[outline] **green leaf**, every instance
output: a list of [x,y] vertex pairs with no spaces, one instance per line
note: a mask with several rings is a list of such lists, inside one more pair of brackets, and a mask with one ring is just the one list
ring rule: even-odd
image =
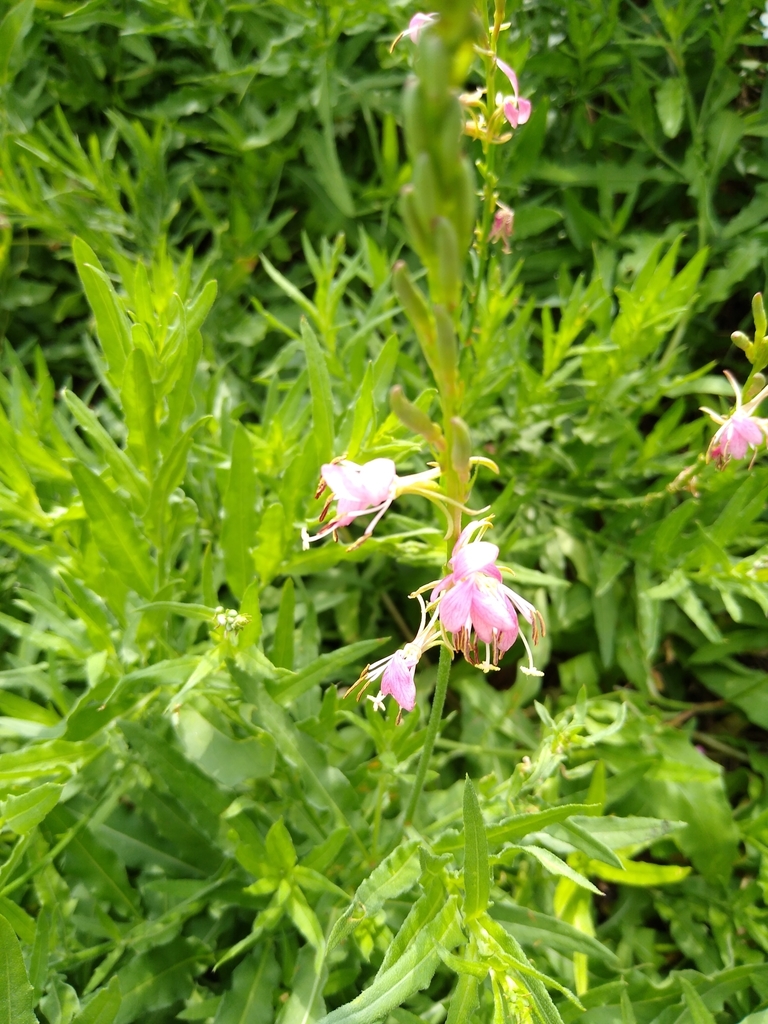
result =
[[224,520],[221,537],[227,581],[236,597],[241,598],[254,575],[250,551],[255,539],[255,523],[256,483],[252,446],[248,431],[242,424],[238,424],[234,433],[229,481],[224,500]]
[[0,23],[0,85],[5,85],[13,79],[15,71],[19,65],[19,51],[26,36],[32,27],[35,4],[33,0],[21,0],[21,2],[10,8],[5,15]]
[[148,494],[148,485],[124,451],[120,449],[102,425],[93,411],[86,406],[74,393],[67,389],[62,389],[62,398],[78,424],[98,447],[111,469],[117,483],[141,502],[145,502]]
[[[485,828],[489,846],[512,842],[530,833],[540,831],[552,824],[563,821],[575,814],[598,815],[601,809],[599,805],[579,804],[567,804],[548,808],[543,811],[519,814],[509,817],[497,825]],[[435,842],[435,852],[448,852],[462,848],[462,838],[449,834]]]
[[75,237],[72,243],[72,251],[82,284],[96,321],[98,337],[114,381],[120,381],[127,357],[132,347],[127,318],[112,284],[93,250],[81,238]]
[[117,977],[124,996],[114,1024],[129,1024],[152,1011],[163,1009],[188,996],[192,988],[192,978],[201,959],[200,946],[185,939],[177,939],[170,943],[153,949],[134,958],[118,972]]
[[242,598],[239,611],[241,615],[249,617],[249,621],[242,629],[238,635],[238,647],[244,651],[260,640],[262,629],[262,621],[259,597],[260,588],[258,580],[253,580],[247,587]]
[[331,385],[325,356],[316,336],[305,317],[301,319],[301,333],[308,369],[311,399],[315,447],[320,463],[330,462],[333,455],[334,437],[334,423]]
[[675,884],[685,879],[691,873],[691,868],[687,866],[669,865],[660,865],[643,861],[635,862],[621,857],[622,870],[597,860],[590,861],[587,869],[589,874],[617,884],[644,887]]
[[630,816],[624,818],[611,815],[602,817],[588,818],[576,816],[572,819],[571,824],[589,831],[591,835],[612,850],[643,847],[665,836],[686,826],[686,822],[655,818]]
[[477,978],[469,974],[461,974],[459,978],[455,989],[451,997],[446,1024],[474,1024],[476,1017],[476,1011],[478,1003],[478,990],[479,982]]
[[213,1024],[271,1024],[273,1017],[273,998],[280,976],[280,971],[271,946],[267,946],[260,952],[254,951],[241,962],[233,973],[231,985],[220,1003]]
[[146,599],[151,599],[154,588],[154,568],[150,559],[148,545],[139,533],[124,502],[97,476],[83,466],[77,464],[72,466],[72,474],[81,496],[95,540],[101,554],[112,570],[132,589]]
[[715,1024],[715,1019],[694,987],[686,977],[680,976],[680,983],[684,998],[685,1003],[689,1011],[694,1024]]
[[240,739],[235,739],[218,730],[211,722],[196,710],[186,705],[178,713],[176,727],[187,757],[199,765],[201,769],[222,785],[230,787],[236,786],[248,779],[267,778],[273,773],[275,762],[275,743],[267,733]]
[[615,969],[619,968],[620,962],[613,952],[597,940],[558,918],[547,915],[524,906],[518,906],[506,901],[496,901],[490,911],[492,917],[505,927],[509,925],[519,942],[534,949],[551,948],[567,956],[577,952],[596,959]]
[[384,643],[383,639],[359,641],[355,643],[321,655],[313,660],[310,665],[295,674],[286,676],[277,684],[271,684],[270,689],[273,699],[282,705],[288,705],[316,685],[335,675],[339,670],[348,664],[358,661]]
[[314,1024],[321,1019],[326,1020],[323,991],[327,977],[327,969],[324,963],[320,963],[311,946],[307,945],[302,948],[298,956],[296,974],[293,980],[292,990],[279,1024]]
[[421,872],[418,856],[418,842],[410,841],[398,846],[383,860],[359,886],[351,903],[335,924],[328,941],[328,951],[332,950],[338,944],[365,918],[375,916],[388,901],[410,890],[416,882]]
[[33,1011],[33,990],[28,979],[19,943],[11,926],[5,918],[0,915],[0,1024],[37,1024],[37,1019]]
[[567,821],[562,824],[556,826],[550,831],[561,835],[570,843],[593,859],[618,868],[622,868],[622,862],[612,849],[585,828],[571,821]]
[[46,783],[26,793],[16,796],[11,796],[0,805],[0,825],[18,834],[25,834],[38,825],[57,804],[63,787],[52,783]]
[[486,911],[488,905],[490,890],[490,871],[486,830],[477,796],[468,775],[465,780],[463,804],[464,838],[465,855],[464,862],[464,888],[465,892],[464,911],[464,920],[473,920]]
[[505,847],[498,856],[498,860],[505,864],[510,863],[508,854],[525,853],[539,861],[546,870],[553,874],[568,878],[577,885],[600,896],[604,894],[586,878],[549,850],[536,845],[519,846]]
[[399,958],[390,966],[379,971],[371,985],[355,999],[324,1017],[321,1024],[375,1024],[385,1019],[390,1012],[429,984],[441,959],[436,947],[441,946],[450,951],[462,940],[457,909],[457,896],[451,896],[435,919],[420,930],[411,940]]
[[294,625],[295,603],[295,588],[293,579],[288,576],[282,588],[276,628],[270,658],[274,665],[292,670],[294,661]]
[[154,389],[145,354],[141,349],[134,348],[127,359],[122,377],[121,397],[128,433],[128,446],[140,467],[148,479],[152,478],[158,450],[158,438],[155,414],[155,398]]
[[679,133],[682,126],[684,114],[684,86],[682,80],[677,77],[670,77],[665,79],[663,83],[656,93],[656,109],[664,134],[669,138],[675,138]]
[[88,1002],[83,1010],[73,1019],[72,1024],[113,1024],[121,1005],[121,996],[120,983],[117,976],[113,976],[108,986],[102,989]]

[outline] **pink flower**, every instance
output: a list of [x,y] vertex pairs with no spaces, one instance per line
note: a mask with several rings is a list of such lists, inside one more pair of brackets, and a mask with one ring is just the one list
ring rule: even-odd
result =
[[303,549],[307,550],[312,542],[337,533],[339,529],[350,524],[360,515],[376,513],[362,535],[351,547],[357,547],[369,537],[393,501],[402,494],[418,494],[438,503],[443,501],[442,493],[434,482],[441,472],[439,467],[401,477],[397,476],[395,463],[391,459],[379,458],[361,465],[341,458],[321,467],[321,478],[315,497],[320,497],[326,489],[330,490],[330,495],[319,517],[320,522],[324,521],[332,504],[336,501],[336,511],[331,521],[314,535],[310,535],[306,528],[302,529]]
[[403,711],[412,711],[416,702],[415,670],[424,652],[433,647],[446,643],[438,624],[436,611],[427,622],[427,608],[421,595],[417,594],[421,609],[421,620],[418,632],[412,641],[393,653],[365,667],[358,680],[348,692],[346,696],[357,690],[359,699],[371,683],[381,677],[380,692],[374,696],[370,696],[375,710],[384,709],[384,696],[392,696],[401,709],[398,716],[399,722]]
[[494,242],[499,240],[503,240],[503,251],[508,254],[510,250],[509,242],[513,232],[514,226],[514,212],[511,208],[498,201],[491,229],[488,238],[488,242]]
[[413,43],[417,43],[422,31],[427,27],[435,22],[439,17],[437,12],[423,13],[419,12],[412,17],[409,22],[408,28],[404,30],[396,37],[391,46],[390,53],[402,38],[410,38]]
[[416,694],[414,675],[421,653],[402,649],[395,652],[387,664],[382,675],[380,698],[387,695],[391,695],[403,711],[412,711],[415,706]]
[[730,371],[723,371],[734,391],[737,403],[729,416],[724,417],[705,407],[701,407],[719,426],[710,443],[707,453],[707,460],[714,459],[720,469],[724,468],[731,458],[742,459],[747,455],[748,450],[752,448],[754,458],[760,445],[764,440],[768,442],[768,420],[753,415],[768,393],[768,385],[746,403],[742,404],[742,390]]
[[506,119],[513,128],[525,123],[529,120],[532,108],[530,100],[520,96],[517,76],[514,70],[502,60],[496,58],[496,65],[508,79],[512,88],[512,95],[498,94],[496,98],[497,104],[502,106]]
[[[435,585],[431,595],[431,602],[438,602],[438,615],[443,628],[452,635],[453,648],[462,652],[467,661],[487,671],[497,666],[499,660],[520,636],[527,650],[529,663],[523,670],[527,674],[541,674],[534,666],[531,651],[526,638],[519,630],[518,613],[532,626],[534,643],[538,641],[539,628],[543,629],[543,622],[537,609],[502,582],[502,575],[496,564],[499,552],[497,545],[473,537],[477,533],[481,534],[491,524],[486,520],[470,524],[459,537],[449,563],[452,572]],[[478,640],[486,645],[486,659],[481,663],[478,652]]]
[[335,533],[340,528],[348,525],[358,516],[372,512],[376,514],[363,535],[361,541],[369,536],[396,496],[397,492],[397,477],[395,464],[391,459],[380,458],[361,465],[344,460],[323,465],[321,469],[321,481],[317,491],[318,498],[327,488],[332,492],[319,518],[324,519],[333,500],[337,503],[335,515],[329,524],[313,536],[302,530],[303,548],[307,550],[311,542]]

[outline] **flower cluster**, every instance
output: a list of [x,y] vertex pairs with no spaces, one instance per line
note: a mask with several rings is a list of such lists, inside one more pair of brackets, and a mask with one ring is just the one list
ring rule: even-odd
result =
[[739,460],[744,458],[749,450],[753,452],[753,461],[763,440],[768,442],[768,419],[758,417],[754,415],[762,402],[768,395],[768,386],[763,388],[746,402],[743,402],[741,387],[729,371],[723,371],[735,393],[736,405],[728,416],[723,416],[706,407],[701,407],[719,426],[710,443],[707,453],[707,461],[714,460],[722,470],[732,458]]
[[[449,564],[450,572],[440,580],[427,584],[413,595],[421,604],[421,623],[414,639],[395,652],[367,666],[350,692],[357,692],[359,698],[373,681],[381,677],[380,692],[371,698],[376,709],[384,707],[384,696],[392,696],[402,711],[412,711],[416,701],[415,670],[425,650],[443,645],[455,653],[461,653],[470,664],[486,672],[497,668],[499,660],[519,637],[526,649],[528,664],[520,670],[533,676],[542,674],[534,665],[531,647],[520,627],[519,615],[530,625],[534,644],[545,631],[542,616],[536,608],[504,583],[498,562],[499,548],[481,538],[491,523],[486,519],[470,523],[463,531],[455,544]],[[427,591],[431,591],[428,604],[421,595]],[[480,654],[480,644],[485,646],[484,658]]]

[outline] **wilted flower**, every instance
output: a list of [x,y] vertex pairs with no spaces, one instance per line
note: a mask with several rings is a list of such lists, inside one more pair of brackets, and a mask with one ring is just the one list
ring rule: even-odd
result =
[[760,418],[753,415],[768,394],[768,386],[764,387],[746,403],[742,403],[742,392],[738,383],[729,371],[723,371],[734,391],[737,403],[729,416],[725,417],[706,407],[701,407],[719,426],[710,443],[707,453],[707,460],[714,459],[722,470],[731,458],[742,459],[746,456],[748,449],[752,450],[754,458],[761,443],[768,440],[768,419]]
[[510,250],[509,242],[513,232],[514,226],[514,211],[509,207],[502,203],[497,201],[493,222],[488,237],[488,242],[494,242],[500,240],[503,242],[503,251],[508,254]]
[[529,120],[532,108],[530,100],[520,96],[517,76],[514,70],[503,61],[496,58],[496,65],[508,79],[512,88],[512,95],[497,94],[496,101],[498,105],[502,107],[507,120],[514,129]]
[[[437,602],[438,616],[443,627],[452,637],[453,649],[461,651],[467,661],[487,671],[497,666],[499,660],[520,635],[528,654],[528,666],[521,670],[527,674],[540,675],[533,662],[532,652],[527,640],[519,628],[518,611],[532,628],[534,644],[544,629],[542,617],[535,607],[502,582],[502,575],[496,564],[499,552],[498,546],[480,539],[490,523],[487,519],[468,525],[458,539],[449,563],[452,572],[437,583],[431,593],[431,603]],[[486,645],[486,657],[481,662],[478,651],[478,640]]]
[[409,38],[415,43],[417,43],[421,32],[427,27],[435,22],[438,18],[437,12],[422,13],[418,12],[411,18],[407,29],[403,30],[394,40],[389,51],[392,52],[399,41],[404,38]]
[[303,549],[307,550],[312,542],[337,533],[340,528],[348,525],[361,515],[375,513],[374,517],[354,546],[362,544],[370,535],[395,498],[405,493],[421,494],[440,501],[440,494],[431,490],[430,485],[440,473],[438,468],[402,477],[397,476],[395,463],[391,459],[379,458],[361,465],[344,458],[322,466],[320,483],[315,495],[319,498],[328,488],[330,495],[319,517],[320,523],[324,520],[332,503],[336,502],[336,511],[331,521],[316,534],[310,535],[306,529],[302,529]]
[[358,700],[372,682],[381,677],[380,693],[369,697],[377,711],[384,708],[384,696],[393,696],[401,711],[412,711],[416,703],[415,670],[422,656],[427,649],[446,643],[438,624],[436,612],[427,620],[427,608],[421,596],[417,594],[421,607],[421,621],[419,629],[414,639],[393,653],[367,666],[347,695],[358,689]]

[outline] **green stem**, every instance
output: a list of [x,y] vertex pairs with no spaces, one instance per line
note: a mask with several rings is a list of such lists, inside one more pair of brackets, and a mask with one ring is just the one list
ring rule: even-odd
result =
[[413,787],[404,816],[404,822],[407,826],[413,820],[424,784],[431,756],[433,751],[443,712],[449,678],[452,654],[446,646],[441,646],[436,683],[427,731],[419,762]]

